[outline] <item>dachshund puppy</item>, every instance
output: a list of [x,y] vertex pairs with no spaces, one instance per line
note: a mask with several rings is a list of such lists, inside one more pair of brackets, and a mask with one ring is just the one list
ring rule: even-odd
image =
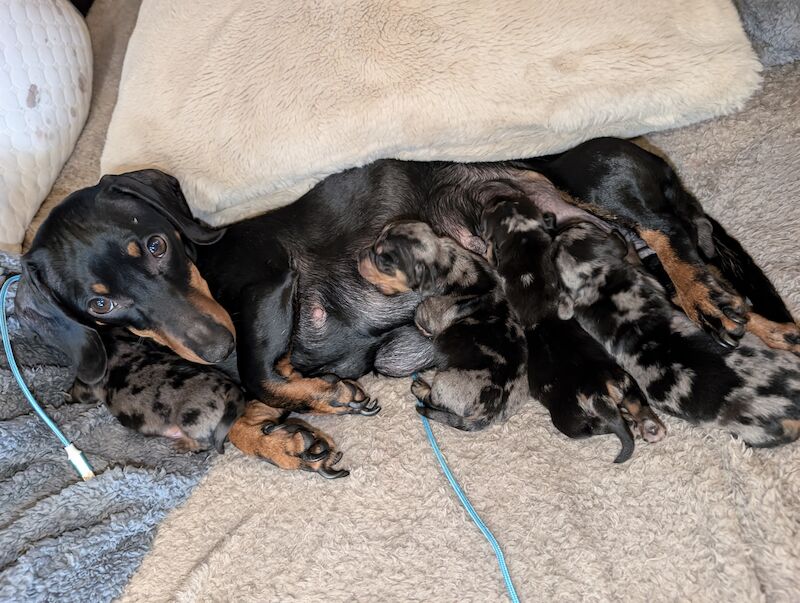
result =
[[615,434],[623,445],[614,462],[623,463],[632,456],[635,444],[629,424],[637,427],[644,440],[653,443],[661,440],[666,433],[666,428],[650,407],[638,384],[595,339],[574,320],[562,320],[551,317],[542,320],[536,328],[526,330],[529,353],[528,375],[531,394],[548,408],[554,426],[565,435],[576,440],[606,434]]
[[432,339],[434,346],[434,365],[438,371],[430,384],[419,378],[413,382],[412,391],[422,403],[416,410],[424,416],[465,431],[481,430],[494,423],[506,420],[528,397],[524,381],[527,352],[523,332],[506,302],[499,282],[488,264],[479,256],[465,249],[450,238],[438,237],[425,222],[402,221],[389,224],[371,247],[362,251],[359,257],[359,273],[387,296],[415,290],[423,299],[415,311],[415,323],[419,331]]
[[72,401],[105,403],[121,424],[145,435],[164,436],[175,440],[179,451],[202,451],[213,447],[222,454],[230,427],[244,411],[245,401],[241,388],[224,373],[207,365],[202,365],[184,360],[165,348],[152,344],[121,329],[113,329],[103,337],[108,357],[108,369],[104,378],[93,386],[77,380],[71,392]]
[[634,449],[634,441],[628,422],[636,426],[646,441],[657,442],[666,434],[665,427],[649,406],[637,383],[572,317],[572,300],[561,289],[555,265],[552,259],[555,216],[543,212],[524,198],[501,198],[483,212],[482,231],[487,240],[491,260],[496,267],[508,299],[525,328],[529,356],[528,377],[530,392],[549,409],[554,426],[567,436],[575,439],[613,433],[621,440],[622,448],[614,462],[620,463],[630,459]]
[[753,335],[746,335],[737,349],[725,350],[669,303],[662,287],[640,267],[627,262],[628,247],[620,238],[608,235],[589,223],[571,226],[558,235],[556,262],[566,291],[574,300],[577,318],[585,329],[601,342],[637,380],[657,409],[700,425],[715,425],[729,430],[751,446],[759,447],[785,444],[800,438],[800,359],[790,353],[770,349]]

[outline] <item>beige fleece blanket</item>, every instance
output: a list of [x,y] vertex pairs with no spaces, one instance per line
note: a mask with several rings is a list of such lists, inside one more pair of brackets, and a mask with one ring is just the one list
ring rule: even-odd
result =
[[264,0],[144,0],[125,60],[118,101],[109,129],[101,166],[104,173],[154,165],[178,176],[197,215],[215,225],[233,222],[291,202],[329,174],[379,158],[471,160],[506,159],[557,151],[598,135],[630,136],[693,122],[737,110],[757,87],[759,66],[730,0],[494,0]]
[[[552,428],[543,409],[533,401],[507,424],[475,435],[434,427],[453,469],[480,513],[502,543],[523,601],[710,601],[800,602],[800,444],[767,451],[747,450],[722,432],[709,432],[670,420],[668,438],[654,446],[640,444],[632,460],[621,466],[611,464],[618,445],[614,437],[570,442]],[[330,483],[311,475],[286,473],[230,449],[216,464],[188,500],[161,525],[154,547],[129,585],[123,601],[359,602],[396,601],[491,602],[504,600],[502,581],[489,548],[461,508],[440,473],[413,407],[408,381],[368,378],[363,383],[384,405],[378,417],[310,418],[334,436],[345,452],[343,464],[353,470],[350,477]],[[768,74],[764,89],[742,114],[649,138],[669,155],[702,201],[745,245],[765,267],[794,310],[800,309],[800,128],[800,62]]]

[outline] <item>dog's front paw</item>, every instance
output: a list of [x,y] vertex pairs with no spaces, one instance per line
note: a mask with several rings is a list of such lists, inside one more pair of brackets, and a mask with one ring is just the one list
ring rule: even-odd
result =
[[328,479],[348,476],[350,471],[334,468],[343,454],[336,450],[333,440],[323,432],[302,421],[295,419],[282,420],[273,416],[265,418],[265,413],[260,412],[259,403],[251,403],[243,416],[234,423],[229,433],[230,442],[246,454],[259,457],[282,469],[291,470],[301,470],[315,472]]
[[333,414],[359,414],[365,416],[374,416],[382,409],[376,400],[371,400],[369,396],[357,382],[352,380],[344,379],[339,380],[332,384],[335,388],[333,392],[333,398],[329,404],[335,409]]

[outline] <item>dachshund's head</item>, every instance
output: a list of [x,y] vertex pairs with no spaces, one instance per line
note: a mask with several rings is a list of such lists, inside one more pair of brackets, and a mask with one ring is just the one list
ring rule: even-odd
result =
[[438,276],[443,273],[441,269],[442,257],[441,240],[426,223],[415,221],[399,221],[388,224],[372,246],[359,253],[358,265],[360,274],[368,281],[374,285],[385,295],[393,295],[413,290],[425,294],[433,294],[438,286]]
[[151,169],[103,177],[97,185],[73,193],[54,209],[40,228],[28,253],[24,255],[16,306],[21,322],[35,331],[60,343],[72,356],[78,369],[78,378],[87,383],[97,382],[105,373],[106,355],[96,328],[105,325],[118,326],[167,346],[186,359],[202,363],[215,363],[223,360],[234,350],[235,336],[231,317],[211,296],[208,286],[193,262],[194,246],[215,243],[224,233],[205,226],[193,219],[177,180],[157,170]]

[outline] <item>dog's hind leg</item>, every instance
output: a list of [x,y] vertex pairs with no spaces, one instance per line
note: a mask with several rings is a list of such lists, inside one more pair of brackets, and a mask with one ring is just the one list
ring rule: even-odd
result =
[[704,216],[712,226],[712,239],[715,255],[706,258],[707,263],[716,268],[721,276],[738,292],[749,300],[753,312],[770,321],[778,323],[795,323],[794,319],[771,281],[737,240],[728,234],[722,226],[710,216]]
[[673,169],[662,159],[625,140],[604,138],[586,142],[543,165],[535,167],[575,199],[576,205],[612,223],[617,223],[635,231],[656,254],[676,289],[676,301],[690,318],[711,334],[725,347],[735,347],[745,331],[748,309],[743,297],[734,291],[729,291],[711,272],[700,256],[697,221],[704,216],[698,202],[686,191]]

